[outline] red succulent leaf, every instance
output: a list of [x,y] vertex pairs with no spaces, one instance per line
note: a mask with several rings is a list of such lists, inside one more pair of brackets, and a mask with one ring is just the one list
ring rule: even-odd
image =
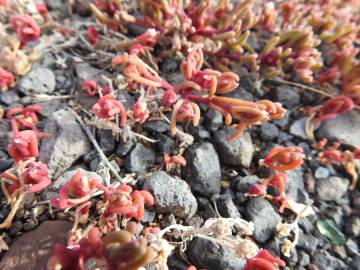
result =
[[146,101],[142,98],[139,98],[137,102],[132,106],[132,115],[136,122],[138,122],[141,124],[145,122],[149,116],[150,114],[149,110],[148,110]]
[[323,152],[319,154],[320,163],[321,162],[324,164],[338,163],[340,164],[342,162],[343,156],[341,151],[336,149],[328,149]]
[[47,264],[47,269],[50,270],[59,270],[57,269],[66,270],[84,270],[85,268],[84,262],[81,256],[79,247],[65,247],[64,245],[60,244],[56,244],[54,253],[50,258]]
[[30,185],[30,186],[27,191],[30,192],[37,192],[45,188],[49,185],[50,185],[51,181],[48,176],[48,172],[47,167],[44,163],[40,162],[33,162],[29,164],[24,173],[24,182],[26,185]]
[[266,190],[267,186],[263,184],[254,184],[252,185],[251,185],[247,194],[250,196],[264,196],[266,194]]
[[168,108],[171,107],[172,104],[176,102],[177,96],[174,90],[169,89],[165,91],[162,97],[162,103],[164,106]]
[[317,81],[320,83],[331,83],[335,81],[339,76],[339,71],[337,67],[332,67],[327,69],[318,75]]
[[17,34],[19,39],[21,43],[21,45],[25,45],[27,42],[32,41],[36,41],[40,36],[40,28],[32,17],[28,15],[16,15],[11,17],[11,24],[13,28]]
[[273,170],[283,171],[290,170],[291,170],[297,167],[303,163],[304,153],[303,155],[303,150],[299,147],[293,146],[289,146],[291,147],[275,147],[267,154],[262,162],[265,166]]
[[0,67],[0,91],[7,90],[8,88],[9,87],[14,86],[14,77],[12,73],[7,71]]
[[355,159],[360,159],[360,148],[357,148],[352,151],[352,152]]
[[286,193],[285,192],[285,185],[288,179],[288,177],[286,174],[282,173],[278,173],[274,175],[273,175],[267,179],[266,178],[266,183],[267,185],[276,187],[279,189],[279,193],[282,194]]
[[278,270],[280,266],[285,266],[285,262],[279,258],[277,257],[273,257],[266,249],[262,249],[255,257],[251,258],[246,261],[246,265],[244,266],[243,270]]
[[102,97],[101,97],[97,103],[92,107],[92,110],[93,114],[100,118],[104,118],[106,119],[111,118],[116,115],[120,114],[121,116],[120,122],[120,126],[124,126],[126,123],[126,111],[120,101],[116,100],[115,96],[111,95],[106,95]]
[[98,86],[96,82],[91,80],[87,80],[87,81],[82,82],[82,86],[90,96],[93,96],[98,93]]
[[21,131],[17,134],[15,134],[10,145],[8,147],[8,152],[9,154],[16,163],[20,161],[21,160],[25,160],[33,157],[37,157],[39,153],[38,150],[38,141],[37,136],[35,132],[31,130],[24,130],[26,131]]
[[318,125],[319,124],[323,121],[334,118],[339,114],[342,114],[347,112],[353,109],[354,107],[354,103],[351,98],[347,97],[349,96],[340,95],[330,99],[323,103],[320,107],[316,109],[317,115],[316,113],[316,118],[314,118],[314,125]]
[[91,45],[96,45],[98,40],[98,33],[95,27],[91,26],[90,26],[87,28],[86,35]]
[[79,243],[81,251],[83,255],[85,260],[91,258],[103,259],[104,246],[99,229],[97,228],[92,228],[89,232],[87,238],[85,238],[81,239]]
[[43,18],[46,21],[48,17],[48,15],[49,13],[47,8],[46,5],[41,3],[42,4],[37,4],[36,8],[38,12]]

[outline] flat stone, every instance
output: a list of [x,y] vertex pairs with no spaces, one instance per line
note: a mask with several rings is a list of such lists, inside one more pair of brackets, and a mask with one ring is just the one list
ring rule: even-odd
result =
[[164,172],[160,171],[147,178],[144,183],[143,189],[149,191],[154,197],[155,203],[154,208],[157,213],[171,213],[178,217],[183,218],[190,218],[196,213],[197,209],[197,203],[195,198],[191,192],[189,185],[185,181],[181,179],[177,179],[173,178]]
[[55,244],[61,243],[66,245],[68,234],[72,227],[72,223],[65,221],[55,220],[57,221],[46,221],[39,226],[36,230],[28,232],[21,236],[11,245],[10,250],[6,252],[0,263],[0,269],[5,270],[27,270],[31,269],[42,270],[46,270],[47,261],[53,253]]
[[50,177],[55,178],[59,176],[77,160],[90,151],[90,144],[87,137],[71,112],[63,109],[61,109],[53,113],[46,121],[44,131],[50,133],[51,137],[42,140],[39,159],[47,164]]
[[323,122],[319,128],[318,132],[316,134],[318,139],[325,138],[338,141],[345,144],[351,145],[355,147],[360,147],[360,113],[354,110],[345,114],[341,114],[336,117]]

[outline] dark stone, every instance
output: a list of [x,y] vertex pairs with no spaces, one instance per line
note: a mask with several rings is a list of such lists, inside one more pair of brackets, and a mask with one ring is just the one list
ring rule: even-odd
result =
[[310,256],[305,252],[301,250],[299,250],[298,253],[298,262],[300,266],[308,266],[306,265],[310,264]]
[[12,167],[13,163],[14,162],[10,159],[8,160],[0,160],[0,172],[3,172]]
[[112,130],[104,129],[100,129],[98,135],[100,140],[99,144],[101,148],[106,155],[111,154],[115,149],[116,145],[115,138],[112,133]]
[[174,58],[170,57],[166,57],[161,63],[160,65],[160,69],[162,73],[168,74],[176,72],[178,69],[179,64],[177,60]]
[[199,196],[197,196],[198,207],[198,211],[197,213],[205,220],[209,219],[210,218],[214,218],[218,217],[218,216],[212,204],[209,199]]
[[250,198],[247,204],[246,209],[246,215],[248,219],[254,223],[255,230],[253,236],[255,240],[261,243],[265,242],[275,233],[277,225],[281,220],[281,218],[278,213],[277,213],[269,202],[262,198],[258,197],[259,198]]
[[198,146],[193,145],[186,151],[185,156],[187,163],[182,169],[182,176],[184,179],[190,186],[192,190],[201,194],[205,196],[210,196],[220,192],[221,180],[221,175],[219,159],[217,154],[212,144],[205,142]]
[[173,150],[175,145],[175,140],[168,136],[160,133],[157,138],[158,139],[158,143],[157,141],[156,146],[159,152],[162,153],[172,153]]
[[208,131],[213,133],[217,131],[222,125],[223,127],[223,117],[221,113],[214,110],[208,110],[205,114],[205,125]]
[[281,128],[285,128],[289,123],[290,119],[290,114],[288,110],[283,117],[277,120],[274,120],[273,123],[277,125],[277,126]]
[[299,239],[299,240],[297,244],[297,247],[304,250],[306,252],[310,254],[312,254],[316,249],[318,243],[318,239],[312,235],[310,234],[305,234],[301,231],[300,230]]
[[290,141],[294,138],[293,137],[291,134],[281,131],[280,131],[278,136],[277,143],[280,144],[284,143],[285,142]]
[[311,262],[316,266],[317,266],[319,270],[329,270],[336,269],[337,263],[336,259],[327,252],[328,251],[322,250],[318,250],[318,251],[313,253],[312,255]]
[[249,133],[245,132],[233,140],[228,142],[227,138],[234,132],[234,128],[225,128],[227,129],[220,130],[215,133],[215,138],[214,138],[216,146],[218,150],[222,163],[233,166],[240,166],[249,167],[251,163],[254,152],[254,147]]
[[11,105],[15,103],[20,99],[18,95],[17,95],[15,91],[7,91],[3,92],[0,92],[0,102],[6,105]]
[[227,247],[212,242],[208,240],[197,237],[190,242],[189,246],[186,251],[187,256],[191,263],[196,266],[200,268],[205,268],[209,270],[221,269],[234,270],[242,269],[246,261],[237,258],[233,251]]
[[221,216],[227,218],[237,218],[241,217],[241,216],[236,206],[233,201],[231,195],[228,193],[224,193],[226,194],[222,194],[217,201],[216,200],[218,210]]
[[196,213],[197,209],[197,203],[195,198],[191,192],[190,188],[186,182],[180,179],[176,179],[171,177],[164,172],[160,171],[152,175],[144,182],[143,189],[148,191],[154,196],[155,202],[154,208],[157,213],[172,213],[176,216],[182,218],[190,218]]
[[145,147],[145,146],[140,143],[137,143],[130,153],[126,158],[124,164],[127,171],[136,173],[138,174],[142,174],[146,173],[146,170],[155,164],[155,154],[153,150]]
[[90,5],[91,1],[89,0],[75,0],[74,3],[74,9],[76,13],[83,17],[87,17],[91,15],[91,11],[89,3]]
[[280,85],[282,86],[277,86],[273,91],[274,96],[275,100],[283,104],[284,108],[291,109],[300,104],[300,96],[296,88],[285,85]]
[[314,230],[314,226],[312,222],[307,218],[303,218],[299,220],[299,225],[302,230],[306,233],[308,234],[312,232]]
[[126,27],[128,31],[129,35],[136,37],[146,32],[146,28],[141,26],[135,25],[137,24],[129,23],[131,24],[126,24]]
[[122,104],[126,110],[128,110],[132,108],[132,107],[135,103],[136,102],[133,96],[126,92],[119,92],[119,94],[117,96],[117,100],[119,100]]
[[351,219],[347,221],[345,225],[345,232],[349,235],[354,237],[358,237],[360,234],[360,217],[354,216],[350,218]]
[[267,122],[263,124],[262,124],[260,128],[260,132],[261,139],[265,141],[269,141],[273,140],[277,138],[279,134],[279,130],[276,125],[268,122]]
[[116,150],[116,154],[118,154],[120,156],[126,156],[135,145],[137,141],[130,139],[126,141],[122,141],[118,143]]
[[145,130],[146,130],[153,133],[163,133],[168,131],[169,129],[169,124],[163,121],[159,120],[154,120],[156,121],[146,121],[143,126]]
[[286,195],[291,196],[295,201],[299,202],[306,203],[309,198],[309,196],[306,191],[305,188],[304,183],[304,179],[302,171],[300,167],[290,171],[285,172],[288,176],[288,181],[286,182],[285,189]]

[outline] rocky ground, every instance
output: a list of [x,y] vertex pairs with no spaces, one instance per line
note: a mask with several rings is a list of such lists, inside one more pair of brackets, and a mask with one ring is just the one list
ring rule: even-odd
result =
[[[168,122],[150,118],[141,126],[136,126],[137,132],[157,142],[149,142],[136,135],[124,142],[112,136],[111,130],[99,130],[94,134],[99,145],[121,177],[132,177],[137,180],[136,186],[151,192],[155,199],[154,207],[147,209],[141,224],[157,223],[161,228],[177,223],[199,226],[209,218],[222,217],[240,217],[254,223],[255,230],[253,238],[259,246],[265,248],[284,259],[289,269],[360,269],[359,242],[360,238],[360,193],[359,186],[352,192],[348,191],[349,177],[340,166],[319,164],[318,151],[313,148],[314,141],[307,140],[304,127],[305,113],[301,110],[305,106],[313,106],[321,103],[322,96],[298,87],[259,80],[256,75],[239,69],[240,87],[230,95],[248,100],[267,99],[281,102],[288,111],[285,118],[251,128],[232,142],[225,140],[232,130],[224,125],[222,114],[204,108],[199,127],[194,127],[190,124],[179,125],[180,129],[192,135],[195,141],[183,154],[188,164],[177,172],[167,173],[161,168],[163,155],[177,149],[179,141],[170,135]],[[10,249],[1,253],[0,269],[43,269],[55,243],[66,242],[65,232],[71,228],[72,214],[49,208],[49,200],[79,167],[101,180],[104,166],[103,162],[69,108],[89,109],[97,100],[93,97],[89,97],[80,85],[82,81],[95,78],[98,83],[105,83],[107,78],[117,77],[98,60],[95,52],[79,53],[83,48],[59,48],[46,52],[33,66],[30,72],[22,77],[15,89],[0,93],[1,108],[7,110],[12,107],[33,103],[33,97],[43,93],[58,98],[36,102],[44,108],[41,114],[40,129],[52,134],[50,139],[42,139],[39,159],[47,164],[53,183],[43,192],[27,196],[24,205],[17,213],[11,229],[2,231],[2,239]],[[270,175],[270,171],[257,163],[275,145],[290,146],[300,146],[306,154],[306,159],[302,166],[288,173],[289,180],[286,184],[286,193],[299,202],[312,205],[316,214],[300,220],[300,239],[289,258],[282,256],[280,248],[281,239],[276,236],[276,225],[282,220],[291,220],[291,212],[278,213],[277,207],[264,198],[252,198],[245,195],[251,185]],[[207,269],[241,269],[245,262],[236,258],[226,247],[218,246],[204,239],[194,238],[185,251],[189,263]],[[355,110],[331,120],[325,121],[316,132],[316,139],[326,138],[354,147],[360,147],[360,113]],[[8,121],[0,122],[0,171],[4,171],[13,165],[6,151],[12,135]],[[336,245],[318,229],[318,221],[332,220],[336,229],[345,237],[344,244]],[[179,75],[179,62],[173,58],[167,58],[160,66],[160,75],[173,82]],[[178,252],[169,258],[169,269],[185,269],[188,265]],[[125,90],[118,92],[118,96],[128,109],[137,100]],[[6,218],[10,210],[4,196],[0,192],[0,223]],[[78,16],[84,12],[75,8],[72,24],[79,25],[91,19]],[[63,1],[54,1],[53,11],[63,8],[59,3]]]

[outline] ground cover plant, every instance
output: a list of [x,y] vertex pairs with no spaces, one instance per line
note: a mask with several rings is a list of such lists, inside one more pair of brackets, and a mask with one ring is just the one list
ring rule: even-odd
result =
[[359,199],[360,120],[359,3],[355,1],[325,0],[321,1],[301,0],[277,1],[247,0],[153,0],[122,1],[118,0],[21,1],[17,0],[0,0],[0,231],[0,268],[61,270],[110,269],[128,270],[145,269],[234,269],[255,270],[298,269],[358,269],[360,264],[359,243],[360,232]]

